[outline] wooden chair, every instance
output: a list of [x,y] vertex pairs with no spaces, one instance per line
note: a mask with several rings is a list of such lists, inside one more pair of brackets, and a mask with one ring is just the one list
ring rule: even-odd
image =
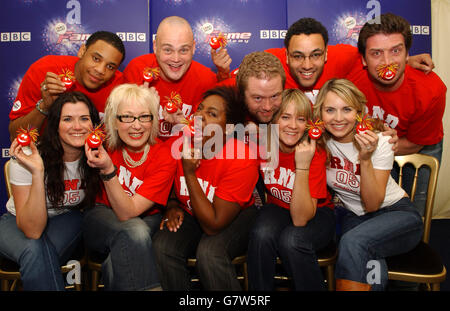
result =
[[424,226],[424,231],[422,241],[412,250],[406,253],[386,258],[388,269],[388,276],[389,280],[394,280],[426,284],[427,288],[437,292],[440,288],[440,283],[444,281],[446,277],[446,269],[439,254],[429,246],[430,231],[434,201],[438,176],[439,166],[439,162],[434,157],[422,154],[412,154],[404,156],[396,156],[395,159],[400,168],[399,179],[399,185],[402,186],[403,168],[408,163],[413,165],[415,169],[414,179],[411,191],[411,200],[414,201],[416,190],[418,171],[421,166],[426,166],[430,168],[430,176],[428,184],[427,199],[423,218]]
[[[0,257],[0,269],[1,291],[13,291],[19,287],[20,279],[21,278],[19,270],[19,266],[14,262],[5,258]],[[4,175],[8,198],[11,196],[11,185],[9,182],[9,171],[10,159],[4,164]],[[64,275],[76,267],[73,265],[66,265],[61,267],[61,271]],[[75,284],[72,286],[67,286],[66,289],[70,289],[73,288],[77,291],[81,291],[81,284]],[[82,258],[80,261],[80,267],[85,263]]]
[[[248,277],[247,262],[247,258],[246,254],[241,256],[236,257],[232,260],[232,264],[236,266],[237,268],[237,279],[241,281],[243,285],[243,289],[244,291],[248,291]],[[187,262],[187,266],[192,268],[196,268],[197,259],[195,258],[188,258]],[[200,281],[198,277],[194,276],[191,280],[193,282],[198,282]],[[240,271],[239,269],[240,266]]]

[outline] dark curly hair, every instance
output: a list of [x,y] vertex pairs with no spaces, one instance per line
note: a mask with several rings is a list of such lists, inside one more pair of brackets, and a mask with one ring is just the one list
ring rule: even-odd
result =
[[303,34],[307,35],[316,34],[320,34],[324,41],[326,47],[328,43],[328,32],[325,26],[324,26],[318,21],[313,18],[301,18],[290,26],[286,34],[284,41],[284,44],[287,50],[291,39],[293,35],[299,35]]
[[246,115],[247,111],[243,102],[243,98],[240,96],[238,91],[236,87],[226,86],[220,86],[207,90],[203,95],[203,100],[210,96],[215,95],[219,96],[225,100],[226,106],[226,123],[235,125],[238,124],[244,124],[246,120]]
[[121,63],[125,59],[126,53],[125,47],[122,40],[121,40],[119,36],[114,33],[107,31],[97,31],[90,35],[85,44],[86,48],[87,49],[96,42],[100,40],[104,41],[109,44],[115,48],[122,54],[122,58]]
[[409,22],[404,18],[400,16],[390,13],[386,13],[381,15],[380,16],[380,22],[377,22],[376,19],[366,22],[360,31],[357,45],[359,53],[363,56],[365,56],[367,40],[371,37],[378,34],[393,34],[400,33],[404,38],[406,50],[409,51],[411,47],[412,43],[412,34]]
[[[94,127],[100,123],[99,113],[89,98],[81,92],[66,92],[59,96],[54,102],[48,111],[47,124],[37,146],[43,161],[45,170],[44,175],[44,182],[46,186],[46,194],[53,207],[62,207],[64,202],[65,185],[64,178],[65,165],[63,161],[64,150],[61,143],[59,133],[59,129],[62,107],[67,103],[71,103],[82,102],[86,104],[89,110],[90,117]],[[81,180],[81,184],[80,188],[85,190],[85,196],[84,200],[74,208],[90,207],[95,204],[95,199],[101,188],[100,179],[98,169],[91,168],[87,163],[87,159],[84,150],[82,149],[82,155],[79,164],[79,168]]]

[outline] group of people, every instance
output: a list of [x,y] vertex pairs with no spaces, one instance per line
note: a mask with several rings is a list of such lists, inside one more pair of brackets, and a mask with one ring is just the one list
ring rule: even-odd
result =
[[[75,56],[47,56],[34,63],[25,74],[10,115],[11,154],[10,179],[12,194],[0,223],[0,255],[19,263],[24,290],[63,290],[65,285],[59,268],[72,254],[75,247],[83,242],[87,252],[103,254],[102,277],[107,290],[190,290],[192,282],[186,259],[195,258],[200,281],[204,290],[241,290],[232,261],[236,256],[247,254],[249,285],[250,290],[273,290],[277,256],[297,290],[324,290],[326,286],[315,254],[332,240],[338,238],[338,257],[336,265],[336,289],[341,290],[384,290],[387,285],[387,270],[384,258],[410,250],[419,243],[422,233],[421,205],[414,206],[407,194],[395,181],[394,155],[421,152],[441,158],[446,87],[435,73],[429,55],[408,56],[412,38],[409,23],[401,17],[389,13],[381,15],[380,24],[367,22],[361,30],[357,48],[346,45],[329,46],[327,29],[313,18],[302,18],[289,27],[283,48],[254,52],[245,56],[235,76],[230,70],[231,59],[226,48],[210,51],[217,73],[193,60],[195,43],[191,27],[185,19],[175,16],[166,18],[160,23],[153,45],[154,53],[140,56],[130,61],[122,74],[117,69],[125,58],[125,48],[117,35],[104,31],[93,33]],[[27,153],[15,138],[18,129],[30,127],[40,129],[40,137]],[[89,147],[85,138],[101,124],[107,134],[104,143],[97,148]],[[378,259],[381,269],[381,281],[377,284],[367,284],[367,262]],[[340,236],[336,237],[336,221],[333,195],[344,205]],[[69,72],[74,78],[73,86],[64,85],[61,77]],[[364,119],[371,126],[360,132],[355,129]],[[309,135],[314,127],[323,133],[320,137]],[[419,185],[419,194],[425,197],[426,188]]]

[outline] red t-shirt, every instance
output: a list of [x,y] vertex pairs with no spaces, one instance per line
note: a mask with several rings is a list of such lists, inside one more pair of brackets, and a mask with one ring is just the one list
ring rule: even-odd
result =
[[344,44],[328,45],[327,59],[321,75],[314,86],[312,88],[304,89],[296,82],[295,78],[291,73],[288,65],[286,62],[286,48],[274,48],[266,50],[266,52],[273,54],[281,61],[286,74],[286,78],[285,89],[293,88],[302,90],[308,97],[313,104],[320,89],[326,81],[332,78],[344,78],[349,74],[353,67],[358,66],[362,68],[361,58],[356,47]]
[[[166,137],[170,136],[172,125],[163,119],[162,114],[163,107],[169,99],[177,96],[181,99],[181,103],[182,110],[186,118],[189,118],[196,110],[202,98],[203,93],[214,86],[217,82],[216,74],[212,72],[209,68],[193,60],[185,75],[179,81],[173,82],[165,81],[160,77],[152,81],[149,85],[156,88],[160,97],[161,104],[159,109],[160,129],[160,137]],[[124,78],[126,82],[133,83],[140,85],[144,83],[143,74],[145,70],[159,68],[155,54],[146,54],[135,58],[128,64],[124,71]]]
[[[258,179],[258,161],[254,155],[250,156],[249,150],[247,145],[241,141],[234,139],[229,139],[220,153],[213,158],[206,160],[202,159],[199,166],[196,171],[197,178],[201,186],[209,201],[213,202],[214,195],[224,200],[238,203],[242,209],[249,207],[254,203],[254,198],[252,194]],[[192,215],[192,208],[190,205],[190,199],[188,190],[183,171],[181,159],[177,161],[177,168],[175,180],[175,189],[177,197],[181,204],[180,205],[185,211]],[[225,156],[230,148],[234,148],[234,150],[245,150],[247,156],[241,159],[234,157]],[[220,155],[222,155],[222,159],[219,159]]]
[[[35,108],[36,104],[41,98],[41,84],[44,80],[47,72],[52,72],[59,75],[66,71],[70,71],[74,76],[75,65],[79,59],[78,57],[61,55],[49,55],[41,58],[31,65],[25,74],[20,85],[17,96],[9,116],[12,121],[17,118],[27,114]],[[87,89],[76,80],[70,91],[80,91],[89,97],[99,112],[103,113],[105,108],[106,101],[110,93],[114,87],[122,83],[122,73],[116,69],[114,76],[100,88],[94,91]]]
[[[129,167],[123,159],[122,148],[111,153],[110,156],[114,164],[117,168],[117,175],[124,191],[130,196],[138,194],[158,204],[165,205],[171,190],[176,167],[176,162],[171,153],[170,146],[160,141],[158,141],[155,145],[151,146],[147,159],[143,164],[135,168]],[[110,206],[105,189],[97,198],[97,202]],[[143,152],[137,153],[133,153],[128,151],[128,153],[133,160],[137,161],[141,159]],[[153,207],[148,214],[153,214],[159,211]]]
[[380,91],[375,88],[369,77],[367,70],[358,70],[356,67],[349,78],[365,95],[368,101],[367,106],[369,114],[383,120],[392,128],[396,129],[399,137],[405,136],[409,141],[419,145],[430,145],[435,144],[441,141],[443,137],[443,125],[442,120],[445,108],[447,88],[440,78],[433,72],[426,74],[421,71],[406,66],[405,71],[405,77],[403,82],[397,90],[389,92]]
[[[278,166],[275,170],[267,169],[261,169],[262,176],[263,176],[267,194],[267,202],[272,203],[284,208],[289,209],[292,196],[292,190],[294,185],[295,175],[295,152],[287,153],[280,152],[279,153],[279,162]],[[311,197],[318,199],[317,207],[321,207],[326,206],[332,208],[331,195],[327,190],[326,171],[326,162],[327,156],[325,150],[321,149],[316,151],[310,165],[309,176],[309,185]]]

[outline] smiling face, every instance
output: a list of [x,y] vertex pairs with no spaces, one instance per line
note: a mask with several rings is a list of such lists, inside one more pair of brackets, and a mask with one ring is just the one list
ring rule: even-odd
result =
[[98,89],[112,78],[121,62],[123,57],[122,53],[110,44],[102,40],[98,40],[87,48],[83,44],[78,53],[80,59],[75,66],[75,74],[76,80],[86,88],[92,90]]
[[157,35],[153,45],[154,52],[159,66],[161,70],[160,73],[162,78],[167,81],[176,82],[182,78],[190,67],[195,50],[195,44],[190,26],[185,24],[171,23],[162,23],[158,29]]
[[279,133],[280,149],[282,152],[289,153],[294,151],[295,147],[302,137],[305,131],[307,122],[306,117],[299,115],[293,102],[287,104],[285,111],[281,112],[279,119],[275,123],[279,125]]
[[321,107],[321,116],[325,128],[333,137],[337,141],[343,143],[353,142],[352,141],[354,134],[353,130],[357,121],[356,117],[358,112],[355,108],[348,104],[335,93],[330,90],[326,95],[323,103]]
[[304,34],[296,35],[291,37],[287,51],[287,63],[293,76],[301,87],[306,89],[313,88],[320,77],[323,71],[327,57],[327,49],[323,38],[321,34],[312,34],[308,35]]
[[67,102],[62,106],[58,132],[61,143],[65,153],[75,150],[79,150],[84,147],[85,141],[87,137],[93,128],[93,126],[88,106],[82,102],[70,103],[72,102]]
[[[210,95],[203,100],[199,105],[196,112],[195,111],[194,117],[202,117],[202,134],[203,132],[202,141],[204,145],[208,140],[215,135],[223,135],[225,138],[226,124],[227,121],[226,116],[226,102],[221,96],[217,95]],[[205,135],[205,127],[209,125],[217,125],[221,128],[221,133],[217,133],[214,129],[209,135]]]
[[[145,146],[148,142],[152,129],[152,122],[156,122],[154,120],[147,122],[142,122],[137,119],[130,123],[121,122],[119,119],[116,119],[116,129],[119,137],[126,146],[126,148],[133,152],[141,152]],[[132,101],[127,101],[120,103],[118,109],[117,116],[127,116],[138,117],[146,115],[151,115],[151,113],[147,107],[138,104]]]
[[248,78],[247,86],[245,90],[245,103],[252,118],[263,124],[270,122],[274,115],[278,110],[281,104],[281,95],[283,91],[283,85],[281,76],[277,75],[268,79],[260,79],[252,76]]

